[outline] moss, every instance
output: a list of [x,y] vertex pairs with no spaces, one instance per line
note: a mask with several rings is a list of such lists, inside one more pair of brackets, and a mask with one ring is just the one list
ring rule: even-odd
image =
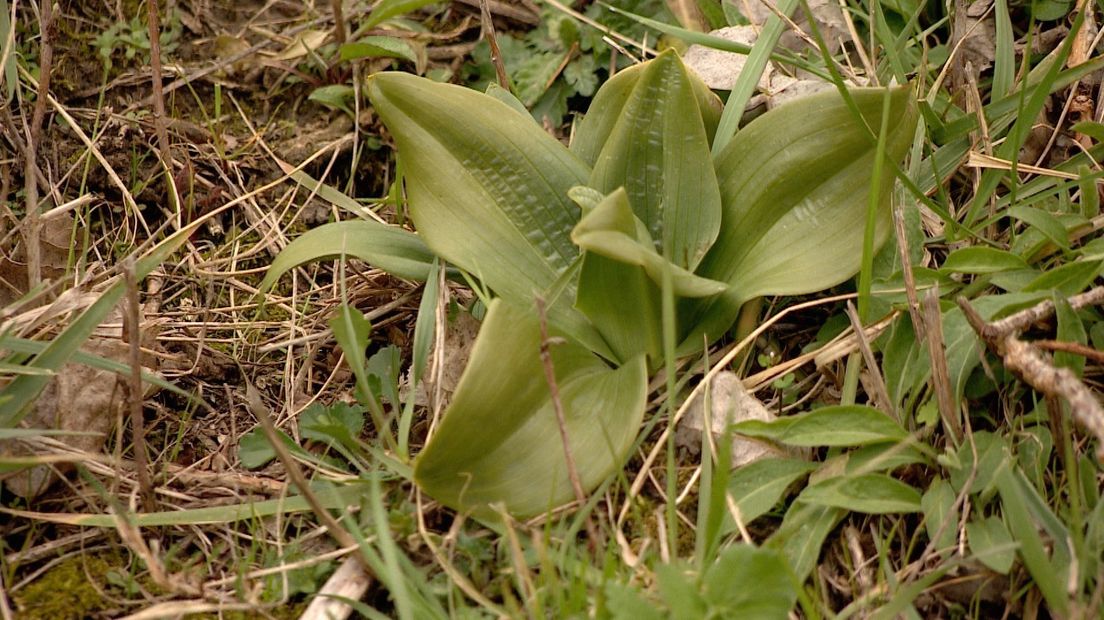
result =
[[67,559],[46,572],[27,586],[14,593],[12,597],[21,619],[28,620],[42,619],[59,620],[70,618],[84,618],[108,612],[114,606],[100,593],[105,589],[110,589],[106,581],[107,572],[123,564],[123,560],[116,554],[97,554],[86,556],[77,556]]

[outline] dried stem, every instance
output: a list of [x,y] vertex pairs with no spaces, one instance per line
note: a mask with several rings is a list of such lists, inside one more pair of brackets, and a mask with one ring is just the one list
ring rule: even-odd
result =
[[933,286],[923,298],[923,315],[928,349],[932,370],[932,380],[937,399],[937,405],[945,428],[956,446],[963,440],[963,429],[958,407],[954,399],[953,391],[950,385],[949,375],[943,341],[942,316],[940,311],[938,286]]
[[170,202],[175,216],[175,225],[178,230],[183,224],[180,196],[175,182],[172,150],[165,123],[166,111],[164,99],[160,53],[160,35],[159,12],[157,0],[147,0],[148,18],[148,31],[150,47],[153,119],[161,161],[165,171],[166,185],[168,189]]
[[[247,384],[246,399],[250,410],[258,420],[265,435],[278,458],[284,466],[288,477],[310,506],[315,515],[326,528],[331,537],[342,547],[354,547],[360,550],[360,545],[350,533],[344,529],[322,504],[311,488],[305,475],[277,432],[267,407],[263,402],[257,390],[252,384]],[[371,575],[370,570],[360,554],[356,556],[367,574]]]
[[124,270],[127,293],[126,328],[129,351],[130,374],[128,378],[128,394],[134,461],[142,507],[145,512],[151,512],[155,509],[153,491],[145,439],[145,429],[143,413],[143,394],[141,372],[141,343],[142,339],[140,303],[134,259],[129,257],[124,264]]
[[[581,509],[586,503],[586,495],[579,477],[571,449],[566,423],[566,419],[556,380],[553,362],[550,349],[552,345],[560,343],[561,339],[549,338],[544,300],[538,297],[536,303],[539,316],[541,337],[540,356],[549,388],[555,414],[563,447],[568,476],[578,503]],[[591,550],[595,551],[598,547],[598,532],[588,514],[586,521],[586,526]]]
[[491,58],[495,68],[499,85],[506,90],[510,90],[510,84],[498,43],[492,17],[489,8],[487,0],[479,0],[480,4],[482,26],[484,35],[487,39],[491,49]]
[[46,109],[52,69],[53,43],[55,27],[52,0],[47,0],[40,3],[40,40],[39,57],[40,75],[37,95],[27,135],[24,182],[26,203],[26,213],[22,233],[28,267],[28,290],[35,288],[41,282],[41,261],[39,207],[39,198],[37,181],[37,146],[40,142],[40,136]]
[[[962,296],[957,301],[970,325],[985,343],[988,349],[1003,359],[1004,365],[1034,389],[1049,397],[1063,397],[1069,404],[1072,417],[1097,438],[1097,458],[1104,463],[1104,407],[1088,387],[1070,369],[1056,367],[1051,358],[1034,345],[1018,338],[1019,330],[1054,313],[1054,304],[1048,301],[993,323],[986,322]],[[1098,287],[1069,299],[1070,305],[1076,307],[1104,303],[1104,287]]]
[[335,41],[339,46],[344,44],[347,38],[345,21],[343,11],[342,0],[331,0],[331,6],[334,22],[334,35]]

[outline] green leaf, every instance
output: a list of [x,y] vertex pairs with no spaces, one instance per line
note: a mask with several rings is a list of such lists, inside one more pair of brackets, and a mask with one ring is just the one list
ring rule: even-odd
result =
[[263,292],[271,288],[284,273],[306,263],[343,257],[357,258],[398,277],[416,280],[425,280],[431,269],[435,257],[417,235],[401,228],[367,220],[329,223],[309,231],[292,241],[272,262],[259,288]]
[[439,2],[441,0],[381,0],[372,10],[365,21],[360,27],[361,31],[370,29],[382,23],[387,20],[410,12],[429,5]]
[[408,60],[412,62],[416,62],[416,56],[413,49],[407,41],[395,37],[381,36],[366,36],[354,42],[344,44],[339,49],[339,56],[342,61],[347,61],[368,58],[388,57]]
[[858,476],[829,479],[808,487],[799,495],[798,500],[812,504],[833,507],[870,514],[885,514],[915,512],[921,512],[921,495],[916,489],[887,475],[881,474],[866,474]]
[[348,114],[352,115],[352,110],[349,104],[355,96],[355,92],[352,87],[344,84],[336,84],[319,87],[313,90],[309,96],[308,99],[333,109],[340,110]]
[[[513,515],[524,517],[538,514],[574,499],[565,464],[564,450],[540,356],[541,342],[540,325],[534,313],[522,311],[500,298],[491,303],[468,365],[440,425],[416,461],[415,480],[430,496],[459,511],[470,511],[482,519],[497,519],[489,504],[500,503]],[[647,378],[643,355],[614,370],[570,338],[559,344],[549,344],[560,399],[563,405],[569,442],[577,472],[588,492],[623,464],[641,423],[646,402]]]
[[1050,213],[1034,207],[1024,206],[1008,207],[1007,214],[1016,219],[1020,220],[1037,229],[1062,249],[1069,249],[1069,237],[1065,227],[1058,218]]
[[785,559],[777,550],[758,548],[745,544],[737,544],[723,551],[718,559],[708,570],[703,579],[703,595],[714,617],[772,620],[787,617],[796,602],[797,593]]
[[[2,68],[4,89],[4,103],[10,103],[18,85],[18,77],[17,56],[14,50],[8,45],[9,35],[11,31],[10,15],[7,0],[0,0],[0,55],[6,59]],[[16,43],[17,39],[13,37],[12,42]]]
[[972,520],[966,524],[967,540],[971,550],[981,562],[996,572],[1007,575],[1011,569],[1015,556],[1017,546],[1004,524],[998,517],[990,516],[985,518]]
[[[1055,313],[1057,321],[1056,337],[1059,341],[1086,345],[1088,336],[1081,318],[1076,313],[1064,295],[1053,294],[1052,300],[1055,305]],[[1054,353],[1054,361],[1056,366],[1069,368],[1079,377],[1083,374],[1086,361],[1085,357],[1070,352],[1058,351]]]
[[[859,223],[865,221],[876,148],[870,127],[880,127],[884,93],[882,89],[856,89],[850,93],[864,120],[856,119],[838,92],[825,92],[780,107],[759,117],[741,130],[715,161],[723,205],[721,234],[697,271],[700,276],[729,283],[729,290],[695,312],[694,327],[679,351],[698,349],[705,333],[711,341],[728,329],[743,302],[756,296],[805,294],[838,284],[855,274],[860,266],[864,229]],[[911,145],[917,114],[910,88],[896,88],[891,95],[891,124],[885,147],[887,160],[899,163]],[[887,239],[890,228],[890,197],[895,175],[882,174],[875,240],[878,247]]]
[[[1043,541],[1028,507],[1028,499],[1012,467],[1003,467],[997,475],[996,482],[1001,498],[1003,511],[1014,539],[1020,543],[1019,554],[1028,571],[1045,599],[1053,617],[1068,617],[1069,601],[1065,587],[1069,564],[1058,566],[1049,558]],[[1065,546],[1068,542],[1064,539],[1055,541],[1056,545]]]
[[1018,269],[1025,269],[1029,267],[1026,261],[1021,257],[1006,251],[984,246],[972,246],[955,250],[949,255],[941,266],[941,271],[950,272],[979,274]]
[[571,238],[582,249],[626,264],[642,267],[655,284],[661,284],[665,271],[671,271],[673,293],[681,297],[701,297],[715,295],[725,290],[725,284],[700,277],[661,256],[655,249],[651,241],[650,234],[641,221],[634,215],[627,192],[621,187],[614,191],[582,218],[572,231]]
[[1071,296],[1081,292],[1094,281],[1104,265],[1104,260],[1078,260],[1054,268],[1042,274],[1027,284],[1024,288],[1024,292],[1045,291],[1056,291],[1065,296]]
[[885,414],[871,407],[856,405],[827,406],[810,412],[768,422],[751,420],[734,424],[733,431],[747,436],[770,439],[787,445],[808,447],[823,446],[843,447],[864,445],[888,441],[899,441],[908,437],[907,432]]
[[799,581],[804,582],[815,567],[825,540],[846,513],[846,510],[830,507],[801,503],[796,503],[787,512],[779,529],[769,537],[764,546],[782,551]]
[[953,550],[957,537],[957,526],[958,522],[957,511],[951,512],[956,497],[953,487],[945,480],[941,478],[934,481],[921,498],[921,505],[924,516],[924,523],[928,539],[935,542],[936,549],[946,554]]
[[623,187],[633,211],[644,224],[657,249],[674,264],[693,272],[716,238],[721,222],[721,199],[714,170],[710,164],[710,146],[695,90],[696,77],[689,75],[675,51],[669,50],[645,65],[595,161],[588,185],[608,193]]
[[[765,513],[778,504],[789,487],[796,481],[816,468],[816,464],[798,460],[770,458],[756,461],[743,466],[732,473],[728,487],[729,493],[739,510],[741,518],[746,525]],[[736,525],[732,523],[729,532]]]
[[[620,118],[645,69],[645,64],[637,64],[618,72],[598,89],[585,116],[577,123],[570,148],[589,166],[593,167]],[[702,81],[692,78],[690,80],[709,142],[712,142],[722,111],[722,102]]]
[[579,217],[579,209],[567,195],[573,186],[586,184],[587,166],[536,124],[495,98],[462,87],[437,83],[403,73],[380,73],[369,78],[367,94],[395,140],[404,167],[410,214],[427,246],[443,258],[479,278],[499,295],[517,306],[531,307],[536,296],[547,298],[549,321],[600,353],[609,355],[603,339],[574,307],[574,283],[570,281],[558,298],[550,298],[554,286],[580,255],[569,234]]

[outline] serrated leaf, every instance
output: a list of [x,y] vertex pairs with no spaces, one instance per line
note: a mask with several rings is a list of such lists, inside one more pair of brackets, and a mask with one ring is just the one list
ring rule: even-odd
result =
[[528,309],[537,295],[547,298],[549,321],[604,355],[610,354],[603,340],[573,306],[575,293],[572,281],[556,299],[548,299],[551,290],[579,256],[578,249],[569,238],[580,212],[566,194],[571,187],[584,184],[588,172],[585,164],[531,120],[522,117],[505,104],[489,96],[457,86],[441,84],[407,74],[382,72],[369,78],[368,95],[395,140],[404,166],[410,214],[426,244],[438,255],[474,275],[509,302]]
[[914,488],[885,474],[866,474],[863,475],[829,479],[808,487],[799,495],[798,500],[817,505],[832,507],[870,514],[889,514],[921,511],[921,494]]
[[857,446],[889,441],[900,441],[908,436],[907,432],[884,413],[870,407],[855,405],[845,405],[825,407],[806,413],[779,419],[773,422],[745,421],[732,426],[735,432],[749,436],[768,439],[788,445],[806,447],[829,446],[838,447]]
[[339,49],[339,56],[342,61],[347,61],[360,59],[385,57],[405,59],[416,63],[416,56],[414,50],[407,41],[395,37],[381,36],[366,36],[357,41],[344,44]]
[[[695,311],[694,326],[679,351],[698,349],[705,333],[711,341],[729,328],[743,302],[756,296],[805,294],[838,284],[859,271],[864,226],[876,147],[868,128],[854,116],[836,91],[814,95],[780,107],[756,119],[738,133],[715,161],[723,203],[722,232],[697,271],[698,275],[729,283],[729,290]],[[917,114],[910,88],[897,88],[891,92],[890,135],[886,137],[885,151],[888,161],[900,162],[911,145]],[[850,94],[869,127],[879,128],[885,90],[856,88]],[[876,246],[887,238],[890,228],[890,200],[894,174],[881,175],[880,199],[877,215]]]
[[[429,495],[448,506],[487,519],[496,519],[491,503],[502,503],[511,514],[522,517],[538,514],[575,499],[564,462],[564,451],[540,354],[541,343],[540,326],[534,312],[524,312],[499,298],[491,303],[468,365],[440,425],[416,461],[414,478]],[[558,390],[565,412],[567,431],[577,472],[587,492],[622,465],[642,421],[647,389],[647,378],[643,355],[614,370],[570,338],[563,343],[550,345]]]
[[633,87],[595,162],[587,185],[607,193],[623,187],[633,212],[644,225],[657,250],[674,265],[693,271],[716,239],[721,221],[721,199],[713,167],[708,165],[710,145],[694,87],[696,77],[690,76],[674,51],[670,50],[647,63]]
[[1006,251],[984,246],[972,246],[953,251],[946,259],[941,266],[942,271],[974,274],[991,273],[1009,270],[1030,268],[1027,262],[1021,257]]
[[985,518],[971,520],[966,526],[967,541],[972,552],[981,562],[996,572],[1007,575],[1011,569],[1015,557],[1015,553],[1018,546],[1013,539],[1002,521],[993,515]]

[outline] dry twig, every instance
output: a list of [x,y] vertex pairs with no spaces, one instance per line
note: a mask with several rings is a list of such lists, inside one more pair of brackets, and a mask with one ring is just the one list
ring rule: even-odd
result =
[[[1052,359],[1031,343],[1019,339],[1018,335],[1022,329],[1054,312],[1054,302],[1047,301],[999,321],[992,323],[986,322],[964,297],[959,297],[957,301],[970,325],[985,343],[989,350],[1001,357],[1006,367],[1034,389],[1049,397],[1062,397],[1069,403],[1071,416],[1098,439],[1097,458],[1104,463],[1104,406],[1082,381],[1069,369],[1056,367]],[[1082,307],[1091,303],[1104,303],[1104,287],[1099,287],[1069,299],[1071,306]]]

